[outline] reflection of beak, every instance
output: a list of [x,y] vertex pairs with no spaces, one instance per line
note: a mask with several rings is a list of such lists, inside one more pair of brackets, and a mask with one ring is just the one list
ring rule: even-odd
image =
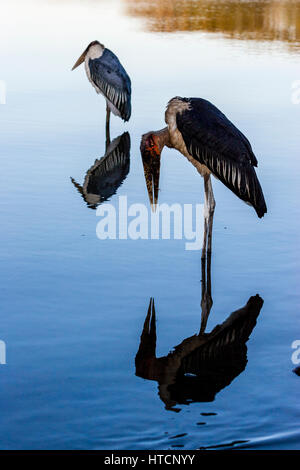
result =
[[152,379],[156,378],[150,374],[155,374],[155,368],[152,369],[149,365],[152,361],[156,362],[156,316],[155,312],[154,299],[151,297],[146,318],[144,324],[142,333],[140,339],[140,346],[135,358],[136,371],[136,375],[145,378]]
[[80,194],[83,196],[83,189],[81,185],[75,181],[75,179],[71,177],[71,179],[70,177],[71,181]]
[[86,49],[78,59],[74,65],[71,70],[73,71],[76,68],[82,63],[84,62],[86,54]]
[[155,153],[155,154],[151,153],[146,149],[142,152],[142,156],[144,171],[145,178],[149,199],[153,212],[155,212],[158,200],[159,185],[160,171],[160,154]]

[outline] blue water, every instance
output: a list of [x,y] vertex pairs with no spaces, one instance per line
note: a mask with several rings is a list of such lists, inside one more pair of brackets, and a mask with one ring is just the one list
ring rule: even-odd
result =
[[[299,378],[293,371],[291,342],[299,339],[299,302],[298,239],[300,214],[299,203],[299,131],[300,105],[291,103],[292,83],[300,78],[298,48],[288,48],[282,41],[239,40],[201,31],[150,32],[142,20],[130,15],[122,2],[14,2],[4,7],[1,26],[2,77],[7,83],[6,105],[0,105],[1,207],[1,318],[0,339],[6,342],[6,365],[0,365],[0,449],[162,449],[214,447],[241,441],[231,447],[250,449],[296,449],[300,447],[299,418]],[[259,294],[264,303],[247,344],[247,363],[244,370],[210,402],[193,402],[177,405],[178,413],[166,409],[159,395],[157,382],[140,378],[135,373],[135,359],[150,298],[154,296],[157,319],[157,357],[164,356],[185,339],[199,332],[201,312],[201,267],[199,251],[185,251],[183,240],[99,240],[96,235],[97,216],[73,186],[70,177],[82,185],[87,171],[105,152],[105,105],[87,81],[83,68],[70,72],[71,67],[88,43],[96,38],[116,52],[133,80],[133,113],[128,125],[112,116],[111,137],[115,138],[127,130],[130,135],[130,172],[109,202],[117,206],[119,196],[127,196],[128,202],[149,205],[139,147],[141,134],[162,127],[165,105],[173,95],[200,96],[214,102],[249,137],[259,161],[258,173],[268,206],[268,213],[262,220],[217,180],[213,181],[216,206],[214,221],[212,265],[212,289],[213,305],[207,327],[208,332],[247,302],[250,296]],[[203,204],[203,182],[193,166],[174,150],[167,149],[162,153],[159,202]]]

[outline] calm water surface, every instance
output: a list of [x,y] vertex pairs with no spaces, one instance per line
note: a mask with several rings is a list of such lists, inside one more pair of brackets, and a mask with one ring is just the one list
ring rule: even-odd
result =
[[[299,338],[299,180],[300,106],[292,103],[292,83],[300,79],[299,57],[300,13],[298,1],[250,2],[224,1],[179,2],[153,2],[13,0],[1,6],[1,79],[7,83],[6,105],[0,105],[1,204],[1,320],[0,337],[7,345],[7,365],[0,365],[0,448],[5,449],[191,449],[203,448],[294,449],[300,448],[299,378],[293,371],[291,343]],[[118,173],[111,177],[116,187],[104,194],[112,204],[118,206],[118,196],[128,196],[128,202],[149,204],[139,146],[141,133],[163,127],[163,112],[168,99],[176,95],[202,97],[213,101],[249,137],[259,161],[258,173],[268,205],[268,214],[261,220],[217,180],[213,181],[216,204],[211,272],[213,305],[207,326],[208,333],[258,293],[264,302],[247,331],[250,338],[239,343],[234,364],[226,369],[226,353],[211,363],[191,355],[191,361],[199,361],[199,378],[188,368],[177,348],[170,357],[171,350],[199,332],[201,313],[201,267],[199,251],[185,251],[184,240],[99,240],[96,236],[96,206],[102,199],[90,199],[88,188],[100,184],[94,161],[105,155],[105,104],[88,83],[82,67],[71,73],[72,65],[89,42],[97,38],[117,53],[133,80],[133,115],[128,125],[113,116],[110,136],[114,139],[128,131],[120,140]],[[174,150],[167,149],[162,153],[159,202],[203,203],[203,182],[193,166]],[[166,358],[156,362],[154,354],[155,331],[139,344],[150,300],[154,297],[156,317],[156,358]],[[155,375],[146,368],[150,346],[153,364],[159,364]],[[230,358],[236,351],[226,351]]]

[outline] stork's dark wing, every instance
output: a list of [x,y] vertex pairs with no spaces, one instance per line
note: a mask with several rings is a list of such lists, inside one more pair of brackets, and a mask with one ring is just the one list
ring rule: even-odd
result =
[[201,163],[208,167],[213,174],[241,199],[250,204],[254,207],[259,217],[262,217],[267,211],[263,193],[254,168],[257,164],[257,160],[253,152],[249,141],[227,118],[221,111],[209,102],[203,99],[195,98],[185,99],[183,100],[190,103],[190,109],[177,114],[176,119],[178,128],[181,133],[188,151],[191,155]]
[[128,121],[131,115],[131,82],[129,77],[119,60],[113,52],[108,49],[105,49],[101,57],[96,59],[90,59],[88,64],[92,80],[105,96],[117,109],[120,113],[121,117],[124,121]]

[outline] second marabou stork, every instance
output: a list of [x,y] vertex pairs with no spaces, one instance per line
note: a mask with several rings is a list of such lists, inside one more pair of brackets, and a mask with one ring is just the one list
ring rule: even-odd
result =
[[204,239],[202,253],[203,258],[206,252],[211,252],[211,244],[213,215],[215,207],[215,201],[210,177],[211,173],[243,201],[254,207],[259,218],[263,217],[267,210],[263,192],[255,171],[258,162],[247,139],[243,134],[219,109],[207,100],[199,98],[189,98],[175,97],[169,101],[165,114],[166,127],[160,130],[148,132],[142,136],[141,145],[141,155],[152,160],[159,159],[164,146],[177,149],[193,164],[204,179],[205,198],[204,203]]
[[109,125],[111,112],[120,117],[125,121],[129,121],[131,114],[131,81],[126,71],[115,54],[98,41],[93,41],[87,47],[73,66],[72,70],[78,67],[81,63],[85,62],[85,68],[88,79],[98,93],[102,94],[106,100],[106,137],[109,141]]

